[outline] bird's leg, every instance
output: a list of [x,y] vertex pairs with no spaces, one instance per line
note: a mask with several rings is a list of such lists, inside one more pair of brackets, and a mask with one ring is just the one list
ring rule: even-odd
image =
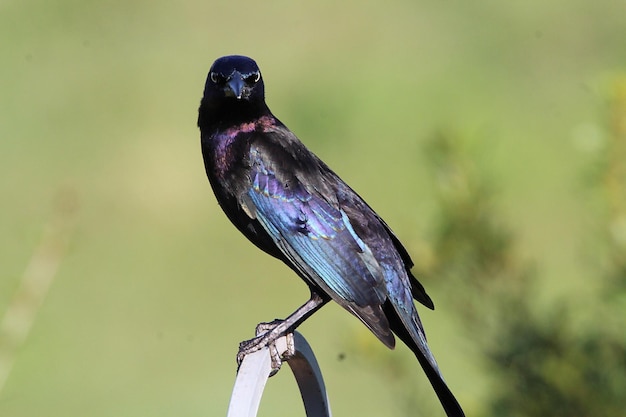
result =
[[[270,350],[272,361],[272,371],[270,376],[276,374],[282,365],[282,361],[288,359],[295,354],[292,332],[306,319],[325,304],[329,300],[323,298],[315,292],[311,292],[311,298],[283,321],[278,319],[268,323],[260,323],[256,328],[256,337],[250,340],[244,341],[240,343],[237,359],[238,367],[246,355],[259,350],[267,346]],[[287,334],[287,338],[288,351],[283,353],[277,351],[274,341]]]

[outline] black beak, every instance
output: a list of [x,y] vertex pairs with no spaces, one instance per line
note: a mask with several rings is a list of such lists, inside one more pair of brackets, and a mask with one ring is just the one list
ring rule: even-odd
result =
[[237,71],[234,71],[227,82],[225,90],[227,96],[233,96],[238,99],[241,99],[245,83],[243,79],[242,74]]

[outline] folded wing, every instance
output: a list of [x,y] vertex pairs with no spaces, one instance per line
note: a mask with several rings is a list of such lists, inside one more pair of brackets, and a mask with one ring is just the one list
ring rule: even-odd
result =
[[279,170],[280,164],[268,158],[269,153],[252,146],[250,151],[251,177],[252,186],[242,199],[242,206],[251,217],[256,218],[268,233],[296,271],[312,285],[323,290],[331,298],[354,314],[388,347],[394,347],[394,338],[382,308],[387,297],[383,270],[369,248],[355,232],[346,214],[331,196],[321,195],[315,188],[301,182],[296,175],[286,176]]

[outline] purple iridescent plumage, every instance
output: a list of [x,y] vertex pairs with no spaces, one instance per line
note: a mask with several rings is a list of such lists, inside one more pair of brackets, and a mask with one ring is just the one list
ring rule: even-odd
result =
[[[396,334],[414,352],[435,390],[448,416],[464,417],[462,409],[445,383],[429,347],[413,299],[433,309],[432,302],[421,285],[410,272],[413,263],[407,251],[383,220],[370,208],[368,204],[315,155],[311,152],[271,113],[264,100],[264,86],[260,71],[253,60],[240,56],[229,56],[217,60],[210,70],[200,108],[198,123],[201,130],[202,149],[207,175],[219,203],[228,217],[239,230],[259,248],[284,262],[308,284],[312,294],[309,307],[305,305],[276,327],[284,331],[291,331],[327,301],[333,300],[360,319],[386,346],[394,347]],[[271,342],[278,334],[262,336],[247,342],[245,353]]]

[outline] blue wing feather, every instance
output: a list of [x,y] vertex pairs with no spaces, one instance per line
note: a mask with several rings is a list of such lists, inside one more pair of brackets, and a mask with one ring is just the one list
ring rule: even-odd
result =
[[339,204],[338,193],[324,183],[321,175],[309,172],[307,178],[320,178],[321,182],[314,184],[298,179],[297,169],[281,170],[281,158],[272,152],[268,152],[251,145],[248,162],[251,187],[246,190],[239,202],[249,215],[258,221],[272,239],[290,266],[315,288],[320,288],[335,301],[353,313],[387,346],[393,347],[395,342],[388,320],[383,310],[383,306],[388,297],[386,266],[381,265],[368,245],[358,235],[348,213]]
[[[403,336],[405,341],[414,347],[439,377],[438,367],[427,345],[423,329],[413,302],[410,278],[403,257],[395,248],[394,240],[387,227],[362,199],[347,186],[341,187],[342,181],[331,172],[325,176],[320,172],[299,172],[296,159],[289,159],[290,169],[281,169],[281,157],[250,145],[249,164],[250,186],[240,202],[249,215],[257,220],[270,236],[291,267],[315,287],[319,287],[334,300],[359,318],[382,342],[391,348],[395,344],[389,317],[393,320],[393,329]],[[300,181],[297,175],[303,175],[308,181]]]
[[305,269],[309,266],[318,278],[324,281],[315,283],[328,287],[340,297],[361,306],[384,303],[384,292],[374,290],[385,285],[380,272],[373,274],[375,259],[368,259],[369,263],[364,261],[362,256],[353,256],[356,254],[363,255],[364,244],[356,235],[345,213],[316,196],[311,195],[299,185],[295,190],[287,189],[268,171],[259,170],[254,173],[253,186],[248,195],[254,206],[256,217],[284,251],[291,253],[291,257],[300,258],[307,265],[299,265]]

